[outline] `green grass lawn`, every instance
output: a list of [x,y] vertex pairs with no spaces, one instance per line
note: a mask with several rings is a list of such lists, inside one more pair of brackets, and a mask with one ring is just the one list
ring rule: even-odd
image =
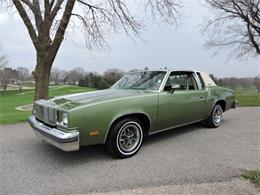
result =
[[[24,105],[33,103],[34,94],[34,90],[32,89],[28,89],[23,91],[23,93],[19,93],[15,90],[7,91],[7,94],[3,95],[0,95],[0,124],[9,124],[24,121],[26,121],[27,117],[31,114],[31,112],[17,111],[14,109],[18,106],[22,106]],[[83,87],[73,86],[51,86],[49,89],[49,96],[51,97],[58,96],[66,94],[76,93],[90,91],[95,90],[95,89]]]
[[246,171],[242,176],[247,179],[248,179],[253,183],[257,185],[259,188],[260,186],[260,171]]
[[260,106],[260,94],[258,93],[257,92],[255,88],[253,87],[250,88],[241,90],[236,90],[236,99],[238,100],[239,104],[240,107],[249,106]]
[[[34,91],[33,89],[25,89],[22,94],[17,91],[19,90],[11,90],[6,92],[8,93],[4,95],[0,95],[0,124],[9,124],[19,122],[26,121],[27,118],[32,112],[18,111],[15,110],[16,107],[25,105],[33,103]],[[236,97],[239,102],[239,107],[248,106],[260,106],[260,97],[254,88],[248,88],[250,89],[236,90]],[[83,92],[95,90],[95,89],[88,88],[75,86],[49,86],[49,96],[52,97],[67,94]]]

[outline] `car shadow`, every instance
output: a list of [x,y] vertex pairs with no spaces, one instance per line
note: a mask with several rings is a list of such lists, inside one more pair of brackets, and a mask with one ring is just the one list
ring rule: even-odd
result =
[[[78,163],[82,164],[83,162],[88,163],[86,162],[106,161],[112,161],[117,158],[110,155],[105,145],[103,145],[85,146],[81,147],[79,151],[71,152],[65,152],[52,146],[47,143],[42,143],[37,146],[37,150],[41,150],[41,153],[45,152],[46,154],[45,156],[50,160],[54,159],[55,161],[59,161],[63,164],[66,165],[78,164]],[[179,136],[189,133],[193,131],[200,131],[207,130],[207,128],[203,128],[201,124],[202,123],[197,123],[193,124],[177,128],[147,136],[144,139],[143,145],[148,146],[153,144],[156,142],[161,142],[169,140],[167,139],[172,139]]]
[[66,152],[59,149],[44,142],[42,146],[41,144],[41,150],[46,153],[46,157],[50,160],[54,159],[57,161],[61,161],[63,165],[64,164],[70,164],[79,163],[98,160],[99,161],[106,161],[110,159],[112,159],[108,152],[106,150],[105,145],[104,145],[84,146],[79,149],[81,150],[70,152]]
[[200,121],[199,123],[196,123],[188,125],[182,126],[183,127],[173,128],[165,131],[159,132],[145,137],[143,144],[145,145],[149,145],[154,143],[155,142],[161,142],[165,140],[171,139],[174,137],[181,136],[188,133],[195,131],[199,131],[200,130],[202,131],[209,128],[205,127],[203,127],[203,126]]

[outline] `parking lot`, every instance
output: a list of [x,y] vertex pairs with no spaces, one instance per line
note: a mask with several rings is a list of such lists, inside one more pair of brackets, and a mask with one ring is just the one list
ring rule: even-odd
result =
[[222,126],[217,129],[210,129],[203,127],[199,124],[195,124],[154,135],[146,138],[140,151],[134,157],[126,159],[120,160],[112,158],[106,151],[105,147],[101,145],[88,147],[83,147],[80,151],[69,153],[64,152],[57,149],[48,144],[41,141],[36,137],[27,123],[22,123],[11,125],[4,125],[0,126],[0,130],[1,134],[0,139],[0,154],[1,160],[0,167],[1,171],[0,194],[66,194],[114,191],[140,187],[144,187],[159,186],[173,184],[184,184],[227,181],[239,176],[243,170],[247,170],[260,169],[260,125],[259,121],[260,115],[260,108],[239,108],[231,111],[224,114],[224,120]]

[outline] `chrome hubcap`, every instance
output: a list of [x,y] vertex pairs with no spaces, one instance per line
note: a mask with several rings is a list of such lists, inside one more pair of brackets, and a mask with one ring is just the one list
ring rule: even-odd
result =
[[216,106],[213,116],[213,120],[215,124],[215,125],[219,125],[221,123],[222,119],[222,110],[220,106],[218,106],[217,108]]
[[125,126],[121,129],[121,130],[118,137],[118,144],[120,149],[124,152],[130,152],[134,150],[135,150],[139,143],[141,138],[141,135],[139,127],[134,124],[129,124]]

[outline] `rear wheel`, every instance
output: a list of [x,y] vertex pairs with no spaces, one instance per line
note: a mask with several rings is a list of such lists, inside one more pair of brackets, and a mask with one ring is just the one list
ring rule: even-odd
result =
[[222,117],[223,111],[220,105],[216,104],[213,109],[210,116],[205,120],[206,127],[207,126],[211,128],[216,128],[220,126],[222,122]]
[[143,139],[143,131],[141,122],[138,119],[134,118],[126,118],[119,121],[111,127],[107,140],[106,145],[110,152],[115,156],[121,158],[126,158],[132,156],[137,153],[141,146]]

